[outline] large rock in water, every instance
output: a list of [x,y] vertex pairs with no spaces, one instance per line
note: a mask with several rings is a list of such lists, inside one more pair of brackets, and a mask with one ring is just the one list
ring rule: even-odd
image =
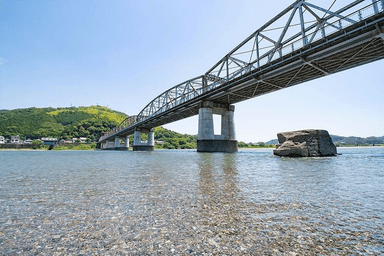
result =
[[333,143],[331,138],[326,130],[314,130],[305,130],[288,132],[278,133],[277,135],[279,143],[273,153],[278,156],[297,157],[314,157],[329,156],[333,156],[337,155],[336,147]]

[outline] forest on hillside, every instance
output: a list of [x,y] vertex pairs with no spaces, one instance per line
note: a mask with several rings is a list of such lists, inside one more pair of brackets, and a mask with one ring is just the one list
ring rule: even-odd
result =
[[9,110],[0,110],[0,136],[7,138],[15,135],[19,135],[21,139],[35,139],[43,137],[52,137],[60,139],[68,139],[81,137],[85,137],[90,141],[97,141],[102,134],[107,131],[116,126],[127,117],[127,115],[102,106],[92,106],[88,107],[51,108],[33,108]]
[[[162,127],[156,127],[154,130],[154,135],[155,139],[158,143],[156,144],[156,148],[173,149],[193,149],[197,147],[197,137],[196,135],[192,135],[182,134],[172,131]],[[130,139],[132,142],[131,138]]]
[[[87,138],[87,142],[97,142],[104,133],[119,125],[129,115],[101,106],[92,106],[88,107],[52,108],[33,108],[9,110],[0,110],[0,135],[8,139],[12,136],[19,135],[21,140],[28,139],[39,139],[43,137],[51,137],[61,139],[69,139],[83,137]],[[197,139],[197,135],[183,135],[179,133],[171,131],[162,127],[155,127],[155,140],[158,141],[156,148],[175,149],[183,149],[196,148]],[[142,140],[147,140],[147,135],[142,133]],[[130,141],[133,141],[133,135],[130,135]]]

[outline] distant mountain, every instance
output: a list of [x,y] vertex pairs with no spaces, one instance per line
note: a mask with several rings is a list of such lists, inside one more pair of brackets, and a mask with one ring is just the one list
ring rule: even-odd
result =
[[333,143],[343,140],[345,137],[346,139],[346,137],[335,135],[330,135],[331,139],[332,139]]
[[[333,143],[337,144],[346,145],[369,145],[380,144],[384,144],[384,136],[380,137],[375,137],[373,136],[365,138],[358,137],[352,136],[347,137],[343,136],[334,135],[330,135],[331,139],[332,139]],[[274,139],[264,143],[268,145],[274,144],[278,144],[278,139]]]
[[332,139],[333,142],[336,143],[348,145],[367,145],[380,144],[384,144],[384,136],[380,137],[376,137],[372,136],[365,138],[358,137],[352,136],[347,137],[334,135],[330,135]]
[[267,145],[273,145],[278,144],[278,139],[274,139],[272,140],[271,140],[265,143]]

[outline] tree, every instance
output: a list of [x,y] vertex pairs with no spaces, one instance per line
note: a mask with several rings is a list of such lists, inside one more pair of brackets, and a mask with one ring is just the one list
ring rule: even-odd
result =
[[248,147],[248,146],[244,141],[243,143],[242,141],[238,143],[238,147]]
[[41,140],[33,140],[32,143],[32,148],[34,149],[38,149],[42,148],[43,144]]

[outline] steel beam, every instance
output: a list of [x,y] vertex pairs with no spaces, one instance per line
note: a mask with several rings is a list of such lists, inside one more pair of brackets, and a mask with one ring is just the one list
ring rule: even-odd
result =
[[300,58],[304,63],[305,64],[310,66],[322,72],[326,75],[330,74],[329,73],[329,72],[324,70],[324,69],[313,63],[311,62],[313,61],[308,61],[303,58],[305,57],[300,57]]
[[378,33],[377,37],[380,37],[384,42],[384,35],[383,30],[379,27],[377,23],[375,24],[376,30]]

